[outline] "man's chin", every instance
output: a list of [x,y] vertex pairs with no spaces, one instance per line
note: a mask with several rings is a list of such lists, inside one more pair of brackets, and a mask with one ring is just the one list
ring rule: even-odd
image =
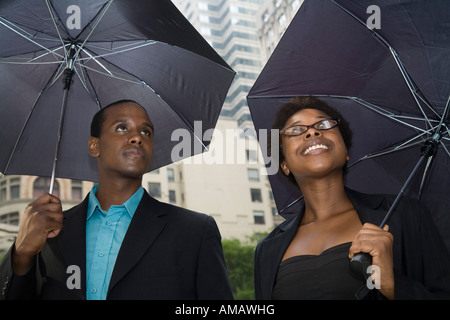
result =
[[128,178],[133,179],[142,179],[143,175],[147,172],[147,170],[135,168],[136,167],[128,167],[123,171],[123,175]]

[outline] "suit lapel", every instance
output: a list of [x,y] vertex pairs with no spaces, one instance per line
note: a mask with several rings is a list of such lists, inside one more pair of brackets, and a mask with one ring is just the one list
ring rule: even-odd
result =
[[64,263],[62,272],[64,272],[64,278],[66,279],[71,275],[66,273],[65,268],[72,265],[79,267],[81,272],[81,289],[80,291],[81,297],[85,298],[86,284],[86,223],[87,201],[87,197],[83,202],[64,213],[63,229],[53,243],[49,243],[55,255],[61,255]]
[[373,195],[365,194],[349,189],[345,189],[358,214],[362,223],[368,222],[376,225],[380,225],[387,212],[388,211],[381,207],[384,202],[385,198],[379,195]]
[[145,192],[135,213],[122,243],[111,278],[108,293],[109,293],[116,284],[136,265],[164,228],[166,222],[158,217],[167,213],[162,210],[161,204],[156,200],[152,198]]

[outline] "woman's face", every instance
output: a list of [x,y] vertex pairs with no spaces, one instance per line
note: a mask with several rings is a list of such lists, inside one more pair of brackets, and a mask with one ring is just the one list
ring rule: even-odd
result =
[[[286,175],[292,173],[298,183],[302,182],[305,178],[321,178],[338,171],[342,172],[343,168],[348,160],[348,153],[343,139],[340,133],[338,126],[327,130],[319,130],[314,128],[310,128],[303,134],[296,136],[289,136],[283,135],[281,140],[283,153],[285,158],[281,165],[283,170]],[[331,119],[328,115],[316,109],[304,109],[291,116],[287,121],[284,128],[297,124],[302,125],[312,125],[323,119]]]

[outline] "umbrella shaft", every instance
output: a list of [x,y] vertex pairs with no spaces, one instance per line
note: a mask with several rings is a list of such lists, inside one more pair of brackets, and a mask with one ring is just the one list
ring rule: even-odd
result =
[[63,99],[61,109],[59,124],[58,128],[56,146],[55,150],[51,177],[49,189],[49,193],[53,195],[54,181],[55,181],[56,169],[58,159],[60,144],[61,139],[64,120],[64,116],[67,103],[67,99],[68,93],[70,86],[68,88],[64,89],[63,94]]
[[419,158],[419,160],[414,168],[411,172],[408,178],[393,203],[388,212],[383,220],[380,225],[380,228],[382,228],[386,225],[390,218],[393,212],[397,206],[401,198],[405,192],[411,181],[422,164],[429,156],[430,155],[424,154]]
[[65,70],[64,87],[65,90],[69,90],[71,84],[74,71],[74,63],[76,51],[76,48],[74,44],[72,44],[68,54],[67,61],[67,66]]
[[63,126],[64,120],[65,108],[66,110],[68,92],[71,84],[74,71],[74,60],[76,52],[76,48],[74,44],[72,44],[68,54],[67,61],[67,66],[65,72],[63,98],[61,109],[59,124],[58,128],[56,145],[53,163],[50,184],[49,189],[49,193],[52,194],[53,192],[56,170],[57,163]]

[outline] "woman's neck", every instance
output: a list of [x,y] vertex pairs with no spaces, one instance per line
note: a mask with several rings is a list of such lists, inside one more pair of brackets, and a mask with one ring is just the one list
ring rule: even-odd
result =
[[313,179],[303,182],[300,187],[304,196],[305,206],[305,212],[303,217],[302,224],[308,223],[314,221],[325,220],[334,215],[346,212],[353,209],[353,205],[347,195],[344,185],[342,175],[341,178],[332,178],[328,177],[323,179]]

